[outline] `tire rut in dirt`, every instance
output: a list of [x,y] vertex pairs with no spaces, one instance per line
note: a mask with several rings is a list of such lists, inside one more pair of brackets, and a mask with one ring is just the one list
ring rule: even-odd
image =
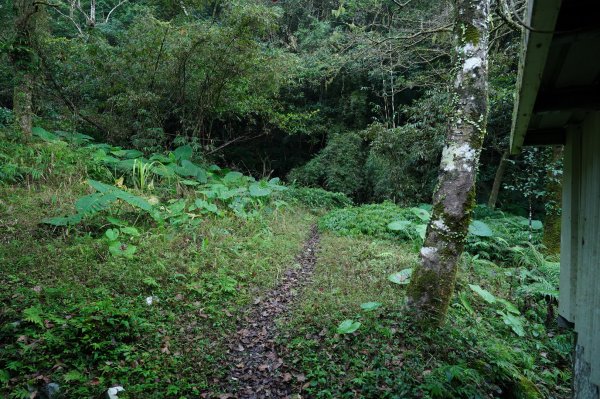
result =
[[300,266],[288,268],[278,286],[265,294],[261,300],[257,300],[251,309],[240,324],[239,329],[228,345],[229,358],[231,370],[227,379],[225,389],[228,394],[220,395],[221,398],[255,399],[260,398],[287,398],[292,392],[292,385],[303,381],[287,371],[284,361],[278,354],[277,347],[275,341],[277,335],[275,321],[287,311],[290,305],[310,280],[316,264],[319,239],[317,228],[313,226],[301,252],[296,256],[295,263]]

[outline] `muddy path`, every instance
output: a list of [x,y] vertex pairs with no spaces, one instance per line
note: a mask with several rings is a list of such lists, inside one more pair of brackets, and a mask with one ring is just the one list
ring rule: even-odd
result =
[[284,360],[280,357],[275,341],[277,336],[275,321],[285,314],[294,300],[309,282],[316,264],[319,236],[316,226],[313,226],[301,252],[296,256],[294,265],[290,265],[279,284],[260,298],[257,298],[249,311],[239,324],[237,333],[233,335],[228,345],[230,372],[222,388],[226,393],[216,396],[221,399],[235,398],[244,399],[267,398],[289,398],[294,387],[300,388],[303,382],[304,376],[294,372],[284,364]]

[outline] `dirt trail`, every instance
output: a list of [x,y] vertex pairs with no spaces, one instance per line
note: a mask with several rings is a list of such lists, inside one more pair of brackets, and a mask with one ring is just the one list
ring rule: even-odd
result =
[[288,310],[289,306],[309,281],[315,267],[319,238],[318,230],[313,225],[309,236],[301,252],[296,258],[296,262],[300,267],[291,267],[286,271],[282,280],[275,288],[265,294],[261,300],[257,299],[252,308],[240,324],[238,331],[229,344],[229,361],[232,366],[225,386],[227,394],[221,394],[219,398],[235,398],[244,399],[267,398],[288,398],[292,391],[292,386],[303,383],[303,376],[288,372],[283,360],[278,356],[275,340],[277,334],[275,324],[275,320]]

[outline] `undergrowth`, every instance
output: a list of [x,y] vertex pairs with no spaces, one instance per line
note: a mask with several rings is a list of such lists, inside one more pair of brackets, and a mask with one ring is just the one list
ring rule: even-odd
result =
[[[552,286],[558,282],[529,264],[498,265],[467,254],[462,261],[455,296],[445,326],[424,333],[414,330],[409,315],[403,307],[404,282],[392,281],[388,277],[395,272],[414,266],[418,259],[414,246],[409,243],[363,237],[340,237],[325,233],[314,281],[291,316],[280,323],[285,332],[281,341],[287,348],[287,358],[306,379],[302,395],[313,398],[514,398],[527,399],[570,398],[570,353],[572,345],[571,334],[558,328],[553,320],[547,321],[545,295],[539,292],[534,295],[516,287],[535,282],[537,278],[550,278]],[[528,256],[536,255],[555,273],[555,265],[549,263],[532,247],[525,247]],[[514,317],[523,329],[522,335],[502,314]]]
[[159,398],[195,397],[212,393],[217,379],[226,371],[224,338],[231,334],[244,307],[263,291],[275,284],[301,247],[314,217],[299,203],[292,212],[286,201],[297,201],[292,193],[282,198],[285,188],[275,180],[261,182],[237,172],[193,162],[193,156],[186,146],[169,153],[145,155],[140,152],[94,143],[87,137],[38,129],[34,140],[26,144],[5,139],[0,140],[0,157],[7,160],[0,173],[0,302],[0,396],[10,398],[30,398],[51,384],[58,384],[62,398],[101,397],[109,387],[123,386],[118,398],[136,397]]

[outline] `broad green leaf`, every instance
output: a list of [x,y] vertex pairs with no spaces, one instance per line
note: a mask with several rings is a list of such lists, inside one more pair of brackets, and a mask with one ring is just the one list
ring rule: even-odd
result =
[[40,127],[33,127],[32,129],[32,133],[33,135],[38,137],[45,141],[50,142],[56,141],[60,139],[59,138],[58,136],[52,133],[51,133]]
[[124,158],[125,159],[130,160],[144,156],[143,155],[142,151],[131,149],[119,149],[121,150],[111,151],[112,154],[120,158]]
[[487,302],[491,304],[496,302],[496,297],[488,291],[482,288],[478,285],[474,285],[470,284],[469,285],[470,288]]
[[173,155],[174,155],[176,160],[190,160],[192,156],[192,151],[193,153],[192,147],[189,145],[185,145],[177,148],[173,151]]
[[107,209],[113,202],[117,200],[117,196],[110,192],[100,193],[102,192],[98,192],[79,198],[75,203],[75,207],[78,213],[83,215],[87,215],[94,214],[100,211]]
[[213,204],[201,199],[196,199],[195,204],[198,209],[203,209],[216,214],[218,213],[218,207],[214,204]]
[[232,172],[229,172],[224,176],[222,180],[226,183],[231,183],[235,182],[239,180],[243,177],[243,174],[239,172],[234,171],[230,171]]
[[181,166],[178,166],[174,169],[177,174],[183,177],[194,177],[199,182],[203,184],[207,182],[207,174],[205,170],[197,165],[188,160],[185,159],[181,161]]
[[108,229],[107,231],[106,229],[105,236],[111,241],[115,241],[118,239],[119,235],[119,231],[115,229]]
[[493,233],[490,227],[485,223],[481,221],[477,220],[473,220],[469,226],[469,233],[472,234],[476,236],[485,237],[489,237],[493,236]]
[[348,319],[343,321],[342,321],[337,328],[337,333],[340,334],[349,334],[355,332],[361,325],[361,323],[353,320]]
[[366,311],[372,311],[382,306],[382,303],[378,302],[365,302],[367,303],[363,303],[360,305],[361,309],[365,310]]
[[509,313],[505,313],[501,311],[497,311],[498,314],[501,315],[503,320],[506,325],[510,326],[514,333],[521,337],[525,336],[525,332],[522,320],[522,318]]
[[83,218],[83,214],[76,214],[71,216],[63,217],[56,217],[46,218],[42,220],[42,223],[51,225],[56,226],[65,226],[74,225],[80,222]]
[[93,188],[103,193],[109,193],[133,206],[144,210],[149,212],[153,211],[153,206],[143,198],[122,190],[114,186],[108,185],[91,179],[87,181]]
[[426,224],[420,224],[415,226],[415,229],[417,233],[421,238],[421,239],[425,239],[426,234],[427,226]]
[[419,219],[426,222],[429,221],[430,217],[431,217],[430,213],[426,210],[421,208],[413,207],[414,208],[410,208],[410,211],[416,215]]
[[148,159],[151,161],[157,161],[163,164],[166,164],[171,163],[176,161],[175,157],[173,156],[170,157],[162,154],[154,154]]
[[249,194],[253,197],[262,197],[270,195],[273,191],[267,187],[263,187],[258,183],[254,183],[249,186]]
[[[531,228],[534,230],[539,230],[543,229],[543,224],[541,221],[537,220],[532,220],[531,223]],[[521,224],[526,226],[529,227],[529,220],[525,219],[526,220],[521,220]]]
[[387,225],[388,229],[392,230],[393,231],[403,231],[412,224],[411,223],[410,221],[402,220],[396,220],[398,221],[393,221],[391,222]]
[[130,226],[128,227],[123,227],[120,229],[121,233],[135,237],[139,236],[140,234],[137,228]]
[[496,298],[498,302],[502,303],[505,307],[507,311],[516,315],[520,315],[521,314],[519,310],[510,302],[502,298]]
[[116,241],[109,245],[109,251],[112,255],[117,256],[126,257],[124,258],[132,259],[136,251],[137,247],[133,245],[126,244]]
[[460,301],[463,306],[468,312],[470,314],[474,314],[474,311],[467,296],[466,292],[462,291],[461,291],[458,296]]
[[127,226],[127,222],[111,216],[107,216],[106,219],[107,221],[116,226],[121,227],[125,227]]
[[408,268],[396,273],[394,273],[388,276],[388,280],[394,283],[402,285],[406,285],[409,284],[411,276],[413,272],[413,268]]

